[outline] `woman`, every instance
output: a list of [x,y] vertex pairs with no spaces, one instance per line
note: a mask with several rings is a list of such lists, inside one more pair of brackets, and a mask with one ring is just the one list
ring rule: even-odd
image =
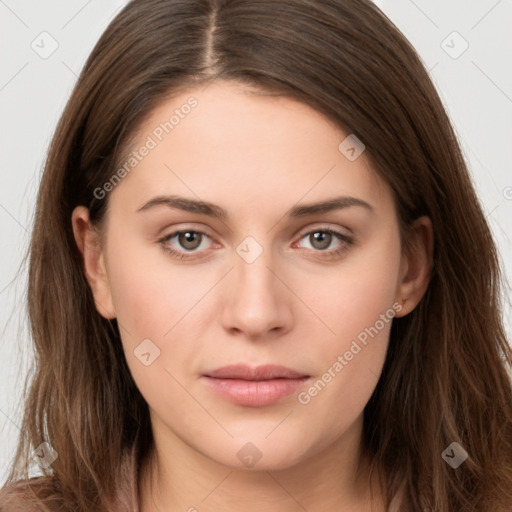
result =
[[[500,275],[495,246],[446,112],[416,52],[394,26],[370,1],[134,0],[127,5],[106,30],[87,61],[52,141],[39,193],[30,255],[29,312],[37,360],[26,403],[23,432],[10,475],[0,496],[0,510],[71,510],[76,511],[243,510],[450,511],[503,511],[512,508],[512,397],[509,370],[512,359],[500,316]],[[27,482],[30,459],[37,461],[44,475]]]

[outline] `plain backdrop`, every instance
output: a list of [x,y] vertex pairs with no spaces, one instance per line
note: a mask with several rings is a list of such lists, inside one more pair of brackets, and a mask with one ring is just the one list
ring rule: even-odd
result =
[[[126,2],[121,0],[45,0],[0,0],[0,120],[1,148],[0,157],[0,486],[6,476],[8,464],[14,452],[22,413],[21,393],[31,356],[25,306],[26,267],[17,273],[29,241],[34,204],[45,155],[50,138],[78,75],[93,46],[109,22]],[[512,2],[508,0],[382,0],[376,2],[418,50],[440,94],[458,135],[490,224],[498,244],[507,280],[512,283],[512,66]],[[505,321],[510,335],[510,306],[505,310]]]

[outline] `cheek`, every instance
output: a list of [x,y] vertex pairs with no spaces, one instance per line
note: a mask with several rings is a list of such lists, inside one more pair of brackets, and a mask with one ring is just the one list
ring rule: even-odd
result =
[[175,375],[180,381],[185,368],[193,373],[197,370],[199,349],[206,339],[204,318],[214,318],[208,314],[215,305],[215,285],[226,269],[207,265],[201,266],[178,264],[160,247],[144,242],[120,230],[111,235],[108,262],[109,281],[127,363],[140,390],[147,400],[157,399],[163,389],[174,385],[176,393],[182,393],[170,374]]
[[[208,280],[203,280],[184,266],[174,265],[168,260],[168,256],[161,248],[135,240],[131,244],[129,234],[122,235],[113,235],[109,258],[109,281],[119,327],[128,362],[135,372],[139,371],[140,362],[136,358],[137,349],[143,341],[149,339],[156,347],[154,351],[160,350],[159,363],[171,358],[186,358],[186,350],[195,350],[190,344],[172,344],[172,352],[168,350],[169,344],[187,324],[187,316],[193,309],[200,299],[208,290]],[[123,243],[116,244],[116,236],[118,240],[122,239]]]
[[310,388],[299,399],[299,403],[315,408],[319,411],[330,411],[321,420],[336,429],[362,411],[376,386],[385,360],[392,321],[400,306],[394,302],[400,263],[400,243],[398,234],[391,231],[355,253],[326,277],[315,280],[316,294],[311,286],[312,280],[306,281],[302,293],[313,298],[312,310],[320,312],[319,316],[329,330],[320,325],[323,335],[314,337],[319,341],[310,347],[312,360],[317,361],[318,375]]
[[[184,267],[170,264],[163,250],[138,242],[130,244],[126,235],[123,239],[124,244],[112,245],[113,249],[109,252],[109,280],[123,346],[128,366],[140,392],[152,407],[165,407],[164,398],[173,393],[183,398],[178,386],[166,370],[170,370],[174,374],[173,361],[179,361],[182,367],[191,367],[196,347],[188,341],[197,338],[190,331],[187,312],[194,313],[193,307],[207,290],[200,280],[191,281],[192,274],[183,271]],[[184,339],[188,343],[174,343],[175,339]]]
[[160,340],[187,313],[207,290],[209,283],[197,276],[201,273],[193,270],[190,266],[177,264],[157,243],[151,243],[130,232],[124,232],[120,229],[111,234],[108,256],[108,272],[110,286],[118,320],[125,325],[128,337],[133,336],[154,337]]
[[137,342],[136,338],[132,340],[129,336],[160,337],[169,328],[172,317],[169,313],[173,311],[179,299],[176,289],[178,283],[174,282],[174,286],[171,286],[171,279],[156,265],[150,264],[141,251],[133,250],[117,254],[112,254],[111,265],[109,276],[113,300],[118,321],[124,326],[130,342]]
[[[398,232],[389,230],[364,246],[354,248],[339,264],[312,277],[305,275],[294,282],[302,283],[301,296],[308,298],[307,303],[329,329],[325,328],[326,347],[339,350],[350,346],[350,342],[366,329],[371,327],[380,319],[380,315],[389,310],[395,301],[400,263],[400,241]],[[382,327],[380,321],[378,326]]]

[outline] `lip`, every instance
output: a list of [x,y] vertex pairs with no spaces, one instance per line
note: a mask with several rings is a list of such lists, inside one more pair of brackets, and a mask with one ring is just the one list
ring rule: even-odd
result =
[[201,377],[211,389],[229,401],[240,405],[258,407],[269,405],[277,402],[294,392],[308,380],[310,376],[283,366],[275,365],[267,365],[252,367],[242,364],[225,366],[209,372]]
[[209,377],[224,379],[237,379],[253,381],[254,380],[268,380],[281,378],[294,379],[308,377],[309,375],[293,370],[284,366],[271,364],[254,367],[251,367],[245,364],[235,364],[226,366],[207,372],[205,375]]

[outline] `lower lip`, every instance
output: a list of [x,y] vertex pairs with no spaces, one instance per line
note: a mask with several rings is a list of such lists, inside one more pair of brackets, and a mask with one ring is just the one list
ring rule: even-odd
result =
[[310,378],[306,377],[295,379],[288,379],[282,378],[278,379],[254,381],[231,379],[212,378],[207,376],[202,376],[213,390],[228,400],[239,405],[258,407],[270,405],[291,394],[303,385]]

